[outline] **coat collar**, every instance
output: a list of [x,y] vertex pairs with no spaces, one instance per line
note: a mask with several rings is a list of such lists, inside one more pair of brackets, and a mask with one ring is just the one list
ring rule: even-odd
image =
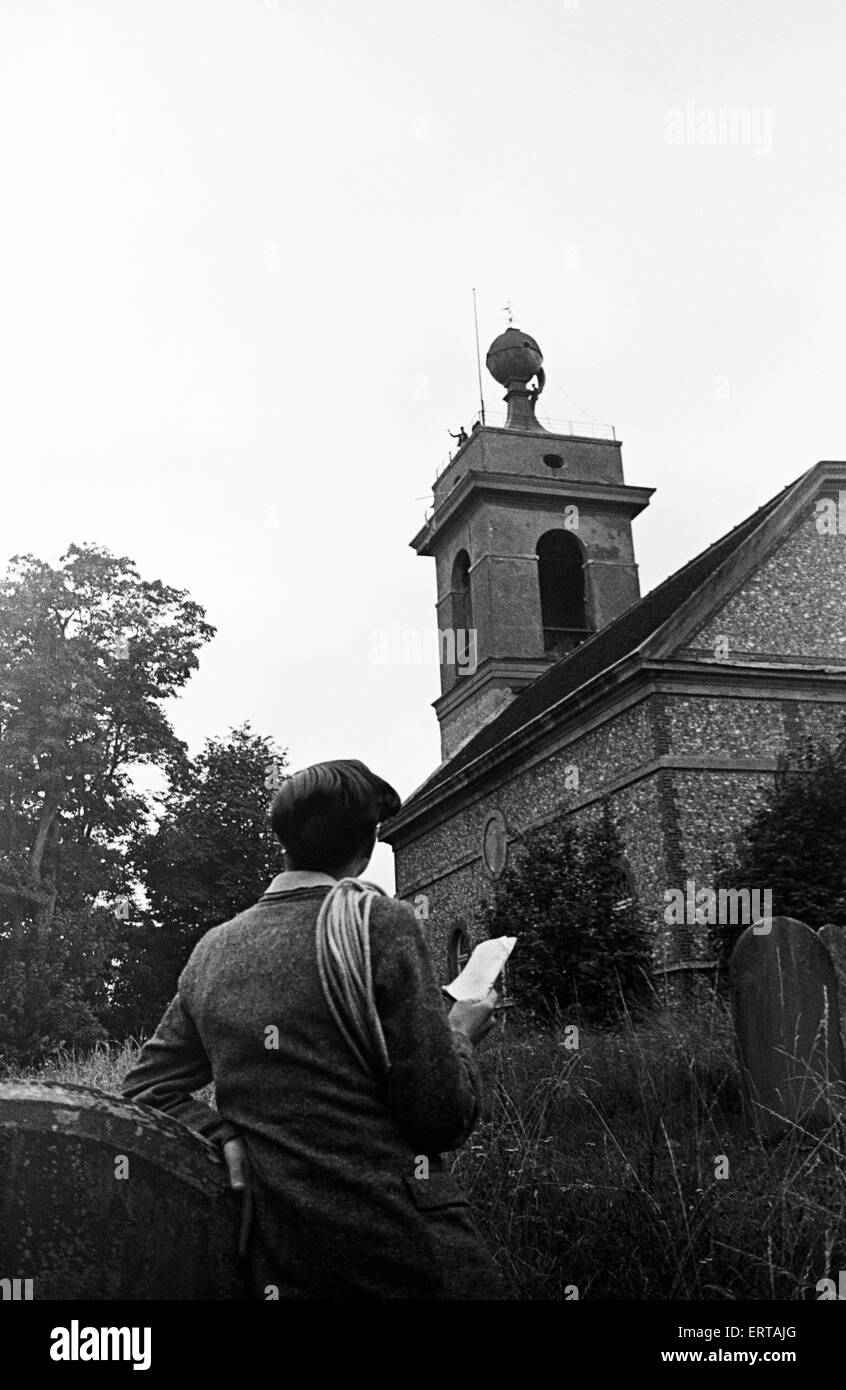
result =
[[299,870],[294,871],[288,870],[277,874],[266,891],[268,893],[284,893],[304,888],[324,886],[334,886],[337,880],[322,872]]

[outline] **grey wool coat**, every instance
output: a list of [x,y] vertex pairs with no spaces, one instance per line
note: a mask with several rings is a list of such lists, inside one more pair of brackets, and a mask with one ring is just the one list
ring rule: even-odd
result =
[[[280,873],[256,905],[203,936],[179,978],[178,992],[123,1084],[123,1095],[178,1118],[217,1143],[239,1134],[246,1144],[253,1174],[255,1210],[247,1264],[250,1296],[290,1299],[486,1299],[507,1297],[494,1264],[473,1225],[465,1195],[448,1172],[441,1154],[465,1143],[480,1115],[481,1081],[474,1047],[448,1025],[446,1000],[437,983],[423,933],[410,907],[392,898],[377,897],[370,917],[370,940],[375,999],[391,1063],[387,1083],[380,1083],[356,1062],[323,999],[317,965],[314,928],[321,903],[334,881],[322,874]],[[213,1078],[216,1085],[217,1112],[190,1096]]]

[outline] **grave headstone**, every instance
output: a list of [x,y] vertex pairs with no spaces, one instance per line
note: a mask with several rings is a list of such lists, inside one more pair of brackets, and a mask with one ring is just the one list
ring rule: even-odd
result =
[[220,1150],[174,1119],[91,1088],[47,1082],[0,1081],[0,1281],[31,1281],[32,1299],[116,1300],[237,1299],[245,1297],[236,1254],[240,1213],[237,1196],[229,1190]]
[[837,985],[841,1039],[846,1039],[846,927],[834,924],[825,924],[818,933],[819,939],[824,943],[833,961]]
[[832,1120],[839,1106],[844,1075],[844,1062],[838,1014],[836,981],[832,958],[817,933],[795,919],[776,917],[747,926],[736,944],[730,963],[733,1011],[744,1097],[753,1126],[763,1136],[772,1140],[797,1127],[814,1131]]

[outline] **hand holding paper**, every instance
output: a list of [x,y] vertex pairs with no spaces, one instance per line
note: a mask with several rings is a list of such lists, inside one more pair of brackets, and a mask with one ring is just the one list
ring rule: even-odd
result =
[[517,937],[495,937],[482,942],[475,948],[466,966],[450,984],[443,988],[455,1000],[474,1001],[483,999],[494,986],[516,943]]

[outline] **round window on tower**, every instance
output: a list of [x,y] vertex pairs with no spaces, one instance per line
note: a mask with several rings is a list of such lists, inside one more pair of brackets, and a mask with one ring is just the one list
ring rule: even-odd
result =
[[562,468],[564,461],[561,455],[553,453],[548,453],[543,456],[544,463],[551,469],[556,470]]

